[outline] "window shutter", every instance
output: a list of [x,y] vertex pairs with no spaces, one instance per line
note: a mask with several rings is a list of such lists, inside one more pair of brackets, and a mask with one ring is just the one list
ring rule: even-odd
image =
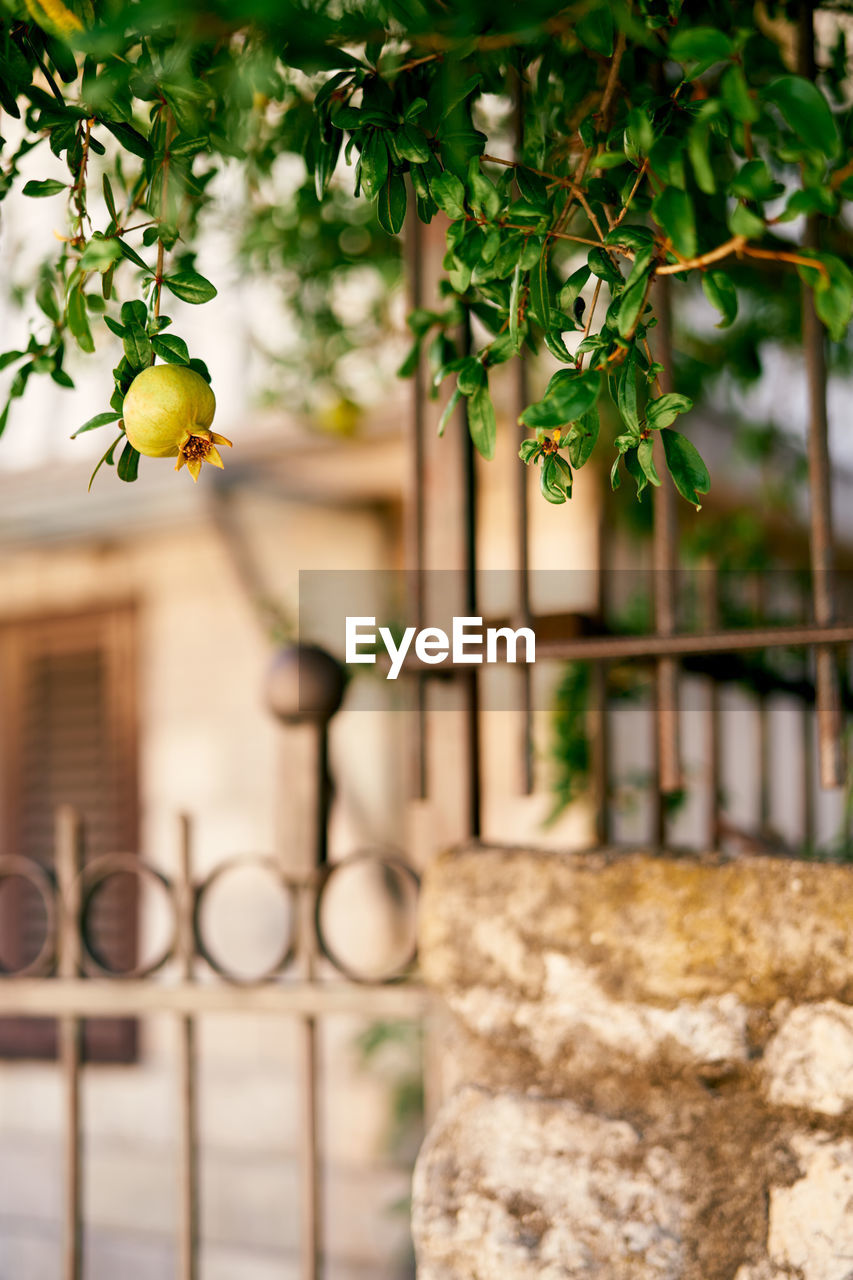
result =
[[[137,831],[134,614],[130,608],[70,617],[19,623],[0,628],[2,724],[3,829],[5,849],[52,865],[54,818],[58,805],[69,804],[79,811],[84,821],[86,861],[110,853],[136,851]],[[128,968],[135,960],[137,940],[137,886],[133,877],[123,876],[110,880],[98,894],[91,917],[92,934],[99,952],[116,968]],[[4,963],[18,965],[34,958],[43,935],[43,908],[34,889],[20,881],[9,883],[1,898],[0,947]],[[130,1061],[136,1054],[136,1025],[131,1019],[90,1019],[84,1025],[83,1056],[100,1061]],[[47,1057],[56,1053],[56,1027],[52,1019],[0,1018],[0,1056]]]

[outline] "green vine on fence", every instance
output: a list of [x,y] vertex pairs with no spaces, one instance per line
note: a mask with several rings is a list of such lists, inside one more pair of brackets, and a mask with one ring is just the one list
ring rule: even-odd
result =
[[[704,463],[680,424],[692,400],[660,383],[669,351],[656,341],[659,293],[698,278],[722,328],[736,321],[742,270],[795,271],[810,289],[830,339],[842,340],[853,313],[853,276],[843,207],[853,195],[848,69],[844,24],[835,9],[826,9],[815,80],[796,74],[796,29],[786,4],[664,0],[446,4],[441,0],[302,5],[251,0],[206,5],[76,0],[0,0],[0,106],[12,125],[0,151],[0,197],[17,188],[30,198],[66,200],[68,229],[33,294],[43,317],[24,349],[4,352],[0,366],[15,369],[0,429],[34,373],[68,387],[67,344],[91,352],[104,327],[123,340],[108,407],[78,430],[117,424],[118,434],[103,457],[126,480],[135,480],[139,457],[123,436],[122,404],[133,377],[158,360],[186,366],[211,379],[160,308],[161,294],[199,305],[213,299],[217,289],[196,267],[200,215],[213,198],[211,182],[222,167],[242,164],[252,182],[282,154],[302,156],[321,204],[349,172],[356,196],[371,202],[388,237],[403,234],[407,217],[446,224],[446,253],[439,305],[410,314],[413,345],[404,373],[425,355],[435,388],[450,386],[441,429],[463,404],[472,441],[486,459],[495,454],[498,424],[490,383],[495,366],[543,350],[557,366],[540,397],[523,409],[522,461],[538,466],[543,497],[558,504],[570,497],[574,473],[597,451],[601,398],[610,395],[620,418],[611,483],[627,472],[640,492],[661,483],[661,463],[684,498],[698,507],[711,482]],[[67,167],[68,179],[20,177],[44,143]],[[803,223],[820,223],[820,250],[804,245]],[[460,321],[469,318],[474,349],[458,348]]]

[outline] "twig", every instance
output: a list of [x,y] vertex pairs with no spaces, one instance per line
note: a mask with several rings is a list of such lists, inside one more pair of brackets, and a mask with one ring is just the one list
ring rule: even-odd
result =
[[158,242],[155,281],[155,288],[153,312],[154,318],[159,317],[164,269],[165,249],[164,243],[161,235],[167,194],[170,163],[170,147],[174,134],[174,120],[171,112],[164,102],[163,109],[166,115],[166,128],[164,144],[164,154],[161,169],[161,179],[160,208],[158,222]]
[[645,158],[639,171],[634,184],[623,206],[622,210],[615,220],[613,229],[619,226],[624,219],[648,169],[649,163],[648,158]]
[[740,253],[746,244],[746,237],[742,235],[736,235],[723,244],[711,250],[692,258],[673,264],[664,264],[657,268],[657,275],[677,274],[682,271],[700,268],[727,257],[734,253]]
[[[582,341],[584,341],[589,337],[596,308],[598,301],[602,283],[601,278],[598,278],[595,287],[589,311],[583,333]],[[576,365],[579,370],[583,368],[584,353],[580,353]]]

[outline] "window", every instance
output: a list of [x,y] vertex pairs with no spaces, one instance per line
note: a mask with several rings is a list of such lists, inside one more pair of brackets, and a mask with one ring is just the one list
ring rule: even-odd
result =
[[[0,831],[3,849],[52,865],[54,817],[59,804],[71,804],[80,812],[85,826],[85,861],[110,853],[136,851],[138,840],[135,620],[132,607],[0,625]],[[92,908],[92,928],[98,951],[114,968],[129,968],[136,953],[136,898],[134,877],[122,876],[108,880]],[[13,880],[0,893],[0,955],[5,966],[19,966],[33,959],[42,942],[44,910],[37,892],[23,881]],[[53,1057],[56,1051],[56,1026],[51,1019],[0,1018],[0,1057]],[[99,1061],[130,1061],[135,1055],[136,1028],[133,1020],[90,1019],[85,1025],[83,1055]]]

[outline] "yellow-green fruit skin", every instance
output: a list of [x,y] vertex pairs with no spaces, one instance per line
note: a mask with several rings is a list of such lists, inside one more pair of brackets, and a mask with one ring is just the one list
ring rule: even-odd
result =
[[122,412],[127,439],[139,453],[153,457],[175,457],[188,434],[209,429],[214,417],[216,404],[213,392],[201,375],[186,366],[159,363],[144,370],[132,381],[125,397]]

